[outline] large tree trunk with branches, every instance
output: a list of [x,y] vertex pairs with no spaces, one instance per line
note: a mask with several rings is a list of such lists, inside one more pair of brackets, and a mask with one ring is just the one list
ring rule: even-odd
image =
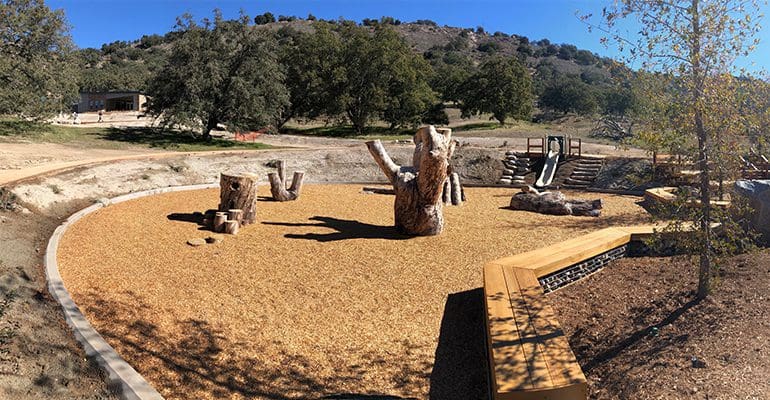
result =
[[441,129],[437,131],[432,125],[418,130],[414,137],[415,148],[412,167],[399,166],[394,163],[379,140],[366,142],[367,147],[379,166],[393,186],[396,195],[394,208],[396,229],[404,234],[423,236],[437,235],[442,231],[444,223],[442,211],[442,196],[450,158],[456,145],[456,141],[451,140],[451,129]]

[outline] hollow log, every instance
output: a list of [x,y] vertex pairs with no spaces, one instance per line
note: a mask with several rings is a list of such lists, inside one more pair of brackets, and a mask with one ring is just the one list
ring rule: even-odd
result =
[[444,224],[442,209],[442,195],[447,175],[448,161],[452,154],[457,142],[451,139],[451,129],[442,129],[440,134],[433,126],[419,128],[414,137],[415,148],[412,167],[400,166],[394,163],[379,140],[366,142],[367,147],[378,165],[394,188],[395,194],[394,212],[395,216],[395,226],[398,231],[410,235],[427,236],[440,234]]
[[224,233],[235,235],[237,235],[239,228],[239,224],[237,221],[231,220],[227,220],[224,224]]
[[218,208],[219,212],[225,212],[232,209],[240,209],[243,213],[242,218],[239,224],[246,225],[256,222],[257,190],[257,176],[252,174],[233,175],[222,173],[220,179],[220,202]]
[[216,212],[213,220],[212,229],[215,232],[223,232],[224,230],[224,226],[225,222],[227,219],[227,213],[222,211],[220,212]]
[[295,200],[299,197],[304,177],[304,171],[298,171],[294,173],[290,188],[287,191],[284,181],[280,178],[280,170],[278,173],[272,172],[267,175],[270,183],[272,196],[277,201],[288,201]]
[[601,199],[590,201],[575,199],[567,199],[562,192],[547,192],[539,193],[535,190],[533,191],[523,191],[515,194],[511,199],[510,208],[516,210],[520,210],[531,211],[545,214],[560,215],[590,216],[599,217],[602,207],[602,203]]

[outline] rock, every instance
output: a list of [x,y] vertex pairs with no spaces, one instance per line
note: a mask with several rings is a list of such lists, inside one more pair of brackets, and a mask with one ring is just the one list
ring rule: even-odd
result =
[[770,243],[770,180],[739,180],[735,182],[736,192],[748,199],[750,205],[753,210],[751,223],[752,227],[761,233],[763,242],[766,244]]
[[194,239],[189,239],[187,242],[188,245],[195,247],[199,246],[204,245],[206,244],[206,240],[202,238],[192,238]]
[[512,175],[514,174],[514,170],[512,169],[504,169],[503,174]]
[[501,184],[511,184],[511,179],[503,178],[501,178],[500,181]]
[[224,235],[218,234],[213,234],[211,235],[205,239],[206,242],[212,244],[221,243],[224,239]]
[[511,150],[505,152],[506,156],[510,156],[511,155],[515,156],[515,151]]

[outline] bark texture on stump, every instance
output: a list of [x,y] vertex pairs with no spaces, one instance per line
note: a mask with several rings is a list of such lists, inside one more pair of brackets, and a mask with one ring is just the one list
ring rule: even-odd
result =
[[257,176],[252,174],[233,175],[222,173],[220,179],[220,202],[218,208],[219,211],[226,212],[232,209],[240,209],[243,213],[239,224],[246,225],[256,222],[257,183]]
[[281,177],[281,172],[277,173],[273,172],[268,174],[268,178],[270,183],[272,196],[277,201],[288,201],[295,200],[299,197],[304,176],[304,171],[298,171],[294,173],[290,188],[287,191],[284,180]]
[[227,220],[224,225],[224,233],[235,235],[237,235],[239,228],[239,224],[237,221],[231,220]]
[[600,199],[590,201],[575,199],[567,199],[562,192],[549,192],[539,193],[536,191],[521,192],[517,193],[511,198],[510,207],[515,210],[520,210],[531,211],[545,214],[560,215],[590,216],[597,217],[601,214],[602,202]]
[[394,208],[396,229],[404,234],[423,236],[437,235],[442,231],[444,223],[442,211],[442,195],[447,175],[448,162],[457,143],[451,140],[451,129],[442,129],[439,133],[432,125],[418,130],[414,137],[415,148],[412,167],[399,166],[394,163],[379,140],[366,142],[369,151],[394,188],[396,198]]
[[222,211],[218,212],[216,212],[215,217],[214,215],[212,226],[212,230],[215,232],[223,232],[224,230],[224,226],[225,222],[227,219],[227,213]]

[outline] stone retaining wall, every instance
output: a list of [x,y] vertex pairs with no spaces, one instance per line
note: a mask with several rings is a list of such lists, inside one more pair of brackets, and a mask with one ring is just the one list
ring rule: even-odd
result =
[[612,261],[626,256],[628,253],[628,245],[623,245],[589,259],[580,262],[549,275],[539,278],[539,281],[545,293],[554,291],[596,272]]

